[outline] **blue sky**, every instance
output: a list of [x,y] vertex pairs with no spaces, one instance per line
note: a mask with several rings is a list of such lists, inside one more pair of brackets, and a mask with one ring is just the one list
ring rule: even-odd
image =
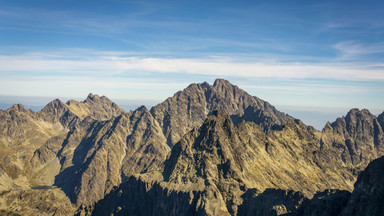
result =
[[212,82],[218,77],[227,79],[252,94],[268,101],[277,107],[320,111],[329,110],[347,110],[354,107],[365,108],[378,112],[384,108],[384,1],[211,1],[131,1],[115,0],[105,1],[69,0],[65,1],[39,0],[0,0],[0,96],[27,96],[53,98],[84,98],[91,92],[109,97],[113,100],[156,101],[162,101],[193,82]]

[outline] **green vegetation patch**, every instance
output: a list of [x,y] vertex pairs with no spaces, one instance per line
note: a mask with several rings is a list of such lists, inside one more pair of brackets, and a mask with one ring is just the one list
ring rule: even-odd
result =
[[36,190],[38,190],[51,189],[56,188],[54,186],[44,185],[41,185],[37,186],[31,187],[31,189]]
[[22,216],[18,214],[13,212],[4,210],[0,210],[0,216]]

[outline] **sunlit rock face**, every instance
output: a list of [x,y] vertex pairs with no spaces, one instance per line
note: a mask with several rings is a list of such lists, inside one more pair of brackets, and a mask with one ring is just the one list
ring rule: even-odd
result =
[[[207,83],[193,84],[149,110],[143,106],[128,113],[105,97],[91,94],[82,102],[71,100],[65,103],[57,99],[49,103],[39,112],[28,111],[21,105],[15,105],[8,109],[0,111],[0,207],[6,214],[35,215],[128,215],[308,215],[311,209],[317,209],[318,215],[366,214],[377,211],[378,207],[365,203],[381,199],[374,194],[367,194],[371,187],[380,189],[380,172],[373,173],[379,162],[375,162],[362,172],[371,161],[383,155],[383,135],[384,113],[376,117],[367,110],[352,109],[347,115],[327,124],[321,132],[284,113],[280,112],[267,102],[249,94],[225,80],[219,79],[212,85]],[[352,206],[368,206],[360,209]]]

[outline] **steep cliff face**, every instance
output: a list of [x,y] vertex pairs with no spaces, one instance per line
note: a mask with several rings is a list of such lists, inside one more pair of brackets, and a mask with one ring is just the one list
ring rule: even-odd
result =
[[0,147],[5,148],[9,146],[31,145],[30,144],[34,145],[38,144],[47,139],[63,132],[63,127],[59,124],[44,121],[38,118],[38,115],[34,112],[30,110],[25,110],[22,105],[18,104],[13,106],[6,111],[0,110]]
[[[40,118],[38,114],[30,110],[25,110],[22,105],[15,105],[6,111],[0,111],[0,165],[0,208],[19,213],[32,215],[35,214],[52,214],[56,211],[58,215],[65,215],[59,212],[72,212],[74,209],[69,200],[60,189],[54,189],[48,192],[44,191],[35,191],[30,189],[35,183],[32,179],[36,172],[35,168],[30,162],[34,152],[43,144],[55,137],[59,137],[67,133],[67,129],[57,122],[48,122]],[[43,180],[49,174],[44,173],[41,176]],[[58,201],[62,202],[61,206],[53,204]]]
[[[132,176],[123,184],[116,188],[102,200],[96,204],[94,210],[89,214],[96,215],[154,215],[152,216],[161,215],[204,215],[208,214],[204,210],[204,205],[211,205],[213,204],[202,200],[207,197],[215,203],[214,195],[210,192],[204,191],[193,191],[187,192],[170,190],[157,183],[143,181],[142,179]],[[215,215],[227,215],[227,212],[220,211],[210,212]]]
[[58,99],[55,99],[46,105],[42,110],[37,113],[37,116],[41,119],[46,122],[50,122],[57,123],[68,129],[72,127],[80,121],[80,118],[69,109],[67,105]]
[[302,202],[301,205],[297,211],[293,212],[290,216],[339,216],[342,211],[345,207],[351,195],[350,191],[345,191],[333,189],[328,189],[321,192],[316,193],[312,199],[307,199]]
[[[73,215],[73,213],[76,209],[71,203],[65,193],[61,190],[57,188],[53,188],[49,189],[45,188],[35,188],[28,190],[17,190],[13,189],[2,196],[0,200],[0,207],[12,213],[3,215],[41,215],[43,216],[48,215],[56,215],[60,216]],[[0,215],[2,215],[2,212],[0,211]]]
[[[383,192],[384,184],[382,180],[384,175],[383,170],[384,161],[382,157],[371,162],[367,168],[360,175],[355,185],[355,189],[351,192],[333,189],[328,189],[317,193],[310,199],[306,198],[302,193],[298,192],[279,189],[268,189],[262,192],[255,189],[249,189],[240,197],[244,200],[238,208],[237,215],[260,215],[274,216],[278,215],[293,216],[333,216],[382,215],[383,209],[382,204],[384,200]],[[214,208],[210,205],[211,211],[207,211],[207,205],[219,197],[218,195],[207,190],[199,191],[181,191],[169,189],[156,182],[149,182],[139,177],[131,177],[127,182],[122,184],[116,188],[102,200],[97,204],[92,214],[97,215],[201,215],[227,215],[225,211],[217,212],[219,207]],[[207,194],[214,194],[214,196],[207,196]]]
[[[150,110],[142,107],[128,114],[107,98],[91,94],[83,102],[54,100],[37,113],[25,109],[18,104],[5,111],[0,112],[0,209],[24,215],[49,215],[92,214],[191,215],[330,215],[372,212],[379,208],[373,206],[371,210],[352,208],[363,204],[370,195],[364,194],[381,188],[374,183],[379,181],[373,173],[369,171],[364,172],[366,177],[360,177],[351,199],[349,194],[358,175],[372,160],[383,155],[383,137],[384,113],[376,117],[365,110],[352,109],[346,116],[326,125],[322,133],[278,111],[268,103],[250,95],[227,81],[219,79],[213,84],[193,84]],[[375,193],[373,200],[381,198]]]
[[256,97],[250,95],[241,89],[225,80],[221,79],[217,79],[212,86],[208,83],[196,84],[192,84],[182,91],[178,92],[172,97],[160,104],[155,106],[151,109],[151,113],[160,124],[163,129],[165,137],[167,138],[167,144],[171,147],[182,138],[184,134],[194,128],[199,127],[213,110],[220,110],[232,116],[236,123],[240,122],[242,119],[251,120],[262,126],[265,131],[276,125],[282,125],[292,117],[278,111],[270,104]]
[[384,157],[372,161],[367,167],[359,176],[355,184],[352,194],[348,191],[332,190],[327,190],[318,193],[311,199],[305,199],[298,210],[288,215],[297,216],[354,216],[383,215],[384,207],[383,208],[384,196],[384,183],[383,179],[384,175]]
[[[166,144],[161,129],[157,123],[146,108],[142,107],[134,112],[120,115],[107,121],[97,121],[90,119],[84,119],[79,125],[69,132],[67,136],[62,142],[61,147],[54,150],[48,143],[38,150],[35,155],[37,163],[44,165],[46,161],[58,159],[61,167],[54,177],[54,185],[63,189],[71,200],[78,205],[84,204],[89,205],[102,198],[115,186],[121,183],[122,179],[136,173],[146,172],[156,168],[165,160],[167,154],[170,150]],[[41,156],[42,152],[52,152],[49,158]],[[36,161],[34,156],[32,161]]]
[[[0,148],[1,153],[0,176],[1,191],[5,193],[2,199],[9,203],[24,203],[27,198],[19,200],[13,194],[28,194],[29,189],[35,187],[41,187],[50,191],[49,196],[61,197],[60,193],[65,194],[69,206],[91,205],[132,174],[146,172],[155,169],[166,159],[169,149],[160,126],[145,107],[141,107],[134,112],[126,113],[105,97],[90,94],[84,102],[69,101],[63,104],[60,100],[55,100],[50,103],[38,113],[26,110],[20,105],[16,105],[7,111],[1,111],[1,117],[4,121],[0,123],[3,135],[2,137],[4,148]],[[32,214],[37,211],[30,209],[27,204],[26,209],[20,209],[16,211],[25,214]],[[58,187],[54,191],[51,187]],[[58,199],[46,199],[53,201]],[[71,207],[72,210],[78,207]]]
[[355,176],[367,166],[370,161],[383,155],[384,155],[384,133],[380,123],[381,119],[373,115],[367,110],[352,109],[345,117],[339,118],[332,124],[327,124],[323,130],[322,141],[322,148],[326,150],[331,155],[340,159],[347,168],[353,170]]
[[116,104],[106,97],[104,96],[100,96],[90,93],[84,101],[80,102],[72,100],[68,101],[66,104],[70,110],[82,119],[88,116],[92,117],[93,119],[100,120],[108,120],[112,118],[120,115],[125,112],[125,111]]
[[378,119],[379,124],[380,123],[382,129],[383,127],[384,129],[384,112],[380,114],[377,119]]
[[51,138],[67,132],[62,125],[58,124],[59,123],[46,122],[38,118],[37,114],[30,110],[25,110],[22,105],[15,105],[6,111],[0,111],[0,179],[2,180],[0,183],[0,191],[7,191],[11,189],[14,184],[23,187],[28,184],[28,176],[30,176],[33,170],[29,162],[35,150],[43,143]]
[[346,206],[343,210],[341,215],[345,216],[349,215],[354,216],[382,215],[384,211],[384,205],[383,207],[384,199],[384,156],[371,162],[367,168],[359,175],[358,179],[355,184],[355,188]]
[[[234,181],[236,185],[244,185],[248,188],[256,188],[262,191],[268,188],[276,188],[300,191],[308,196],[312,195],[317,191],[332,187],[353,190],[348,181],[353,178],[351,174],[343,174],[348,171],[343,168],[336,158],[329,162],[336,168],[332,170],[323,169],[316,164],[316,157],[322,157],[321,152],[317,153],[320,148],[320,133],[298,121],[288,121],[282,130],[272,130],[266,135],[258,125],[251,122],[243,122],[235,127],[228,115],[220,111],[215,111],[198,130],[193,130],[189,133],[173,148],[170,156],[165,163],[164,172],[164,179],[175,184],[181,183],[185,184],[197,182],[198,178],[216,180],[219,185],[225,180]],[[344,177],[341,173],[349,178]]]
[[[328,188],[337,188],[352,191],[353,188],[351,184],[355,177],[337,158],[327,161],[320,159],[324,156],[320,148],[321,133],[299,121],[288,121],[282,130],[273,130],[266,134],[261,127],[252,122],[242,122],[236,127],[228,115],[220,111],[215,111],[206,120],[199,129],[195,129],[186,134],[173,148],[161,171],[144,174],[138,178],[146,185],[146,190],[136,191],[137,187],[129,186],[130,181],[122,184],[124,188],[129,188],[129,192],[121,189],[122,193],[135,193],[139,200],[147,196],[155,196],[150,199],[168,203],[164,206],[155,206],[152,212],[163,211],[163,209],[182,208],[188,209],[187,203],[196,205],[188,208],[198,209],[202,215],[214,215],[219,212],[223,215],[277,215],[297,213],[302,203],[315,194]],[[133,205],[113,206],[113,202],[105,199],[117,200],[118,190],[113,190],[110,195],[100,202],[94,212],[96,214],[107,205],[109,213],[120,215],[120,212],[142,212],[141,206]],[[183,194],[185,206],[173,206],[175,201],[172,196],[161,196],[168,191]],[[332,164],[332,169],[325,168],[321,163]],[[152,194],[152,191],[160,191],[159,194]],[[207,194],[207,196],[195,196],[198,194]],[[258,208],[249,208],[256,204]],[[185,198],[186,194],[189,194],[189,199]],[[320,197],[321,193],[314,196]]]
[[308,201],[302,193],[290,190],[274,189],[268,189],[261,193],[255,189],[251,189],[242,195],[242,197],[244,200],[242,204],[239,206],[238,215],[253,216],[271,216],[284,215],[288,216],[297,213],[298,209],[302,204],[303,202]]
[[81,102],[70,100],[66,103],[64,103],[57,99],[47,104],[38,114],[39,117],[48,122],[60,122],[63,126],[68,127],[74,126],[78,122],[82,120],[87,117],[91,117],[93,119],[102,121],[111,119],[120,115],[125,112],[125,111],[106,97],[105,96],[99,97],[98,95],[90,94],[85,100]]
[[[157,183],[149,183],[139,178],[131,177],[127,182],[114,189],[102,200],[96,204],[94,210],[88,214],[97,215],[172,215],[230,215],[225,208],[225,204],[216,199],[221,195],[214,190],[192,191],[181,191],[171,190]],[[307,199],[299,192],[276,189],[268,189],[261,193],[255,189],[249,189],[242,195],[243,203],[239,206],[237,215],[258,215],[262,216],[291,215],[296,215],[298,209]]]

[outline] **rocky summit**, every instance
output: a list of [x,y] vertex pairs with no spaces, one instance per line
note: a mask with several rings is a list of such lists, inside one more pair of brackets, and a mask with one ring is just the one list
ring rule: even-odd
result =
[[384,112],[377,117],[366,110],[351,109],[346,115],[326,124],[323,130],[319,131],[288,115],[279,111],[269,103],[247,93],[224,79],[218,79],[211,85],[207,83],[192,84],[149,110],[143,106],[133,111],[126,112],[106,97],[91,94],[82,102],[71,100],[65,103],[57,99],[49,103],[39,112],[28,111],[20,103],[0,112],[0,214],[7,215],[292,215],[381,215],[383,196],[382,189],[384,145]]
[[192,129],[200,126],[208,116],[215,110],[220,110],[231,116],[237,123],[243,120],[253,121],[258,124],[266,131],[275,126],[280,126],[293,117],[280,112],[267,102],[250,95],[243,90],[223,79],[217,79],[212,86],[208,83],[196,84],[192,84],[182,91],[177,92],[174,96],[167,99],[163,102],[151,108],[151,113],[161,126],[167,139],[167,144],[171,147],[182,138],[183,135]]

